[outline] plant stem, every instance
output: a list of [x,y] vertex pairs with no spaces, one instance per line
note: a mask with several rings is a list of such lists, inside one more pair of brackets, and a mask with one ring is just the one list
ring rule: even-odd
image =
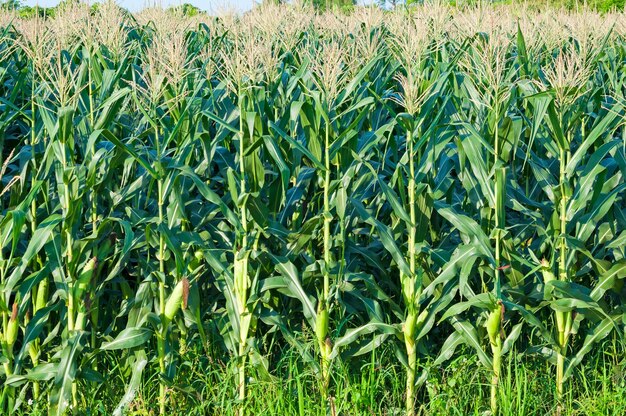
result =
[[407,370],[406,399],[406,404],[407,416],[413,416],[415,413],[415,380],[417,361],[417,353],[415,336],[417,317],[419,309],[418,297],[415,292],[416,282],[416,255],[415,248],[417,228],[416,219],[416,203],[415,162],[413,132],[409,129],[406,133],[406,150],[409,162],[408,193],[410,222],[408,240],[408,259],[410,275],[406,276],[401,273],[401,283],[405,304],[408,311],[403,328],[405,344],[408,362]]
[[[248,314],[247,305],[248,298],[247,293],[249,284],[248,279],[248,230],[247,213],[244,195],[247,190],[247,186],[245,174],[245,148],[244,125],[243,121],[244,117],[244,105],[240,86],[239,103],[239,110],[240,114],[239,121],[239,135],[240,145],[239,152],[240,188],[240,203],[239,207],[242,226],[241,247],[239,250],[235,247],[235,294],[238,300],[240,313],[239,320],[239,347],[238,370],[238,393],[240,402],[240,406],[237,411],[240,416],[244,415],[246,391],[246,359],[245,355],[248,336],[250,315]],[[238,258],[240,254],[240,250],[244,255],[243,258]],[[240,269],[238,271],[238,265],[241,261]]]
[[417,351],[414,339],[412,339],[405,337],[405,345],[407,352],[408,365],[407,370],[406,399],[406,408],[407,416],[411,416],[415,415],[415,381],[417,362]]
[[323,195],[324,211],[324,221],[323,238],[324,244],[323,248],[324,252],[324,260],[325,264],[323,288],[323,296],[327,301],[329,296],[330,276],[329,270],[330,264],[330,249],[331,251],[330,231],[331,219],[329,197],[330,179],[330,169],[329,136],[329,132],[330,126],[327,126],[325,134],[325,152],[324,156],[325,164],[325,171]]
[[[89,116],[90,128],[93,129],[94,127],[94,108],[93,97],[92,74],[92,59],[91,52],[88,61],[88,87],[89,109]],[[92,227],[92,233],[95,235],[97,231],[97,193],[96,189],[92,189],[91,201]],[[91,155],[93,159],[95,156],[95,141],[91,149]]]
[[411,274],[410,278],[414,281],[416,270],[416,254],[415,250],[416,238],[416,202],[415,165],[413,149],[414,145],[412,131],[407,131],[407,150],[409,158],[409,167],[408,190],[409,203],[411,224],[409,228],[408,244],[409,266]]
[[[568,281],[566,261],[567,250],[566,233],[566,208],[567,204],[565,192],[565,182],[566,154],[565,149],[560,149],[559,157],[560,161],[560,172],[559,181],[561,194],[559,214],[560,214],[560,230],[558,274],[560,281]],[[565,357],[567,353],[567,346],[568,330],[566,323],[568,312],[564,312],[556,311],[559,348],[558,347],[556,376],[557,390],[557,397],[560,401],[563,391],[563,378]]]
[[[494,188],[495,210],[495,227],[497,231],[495,238],[495,259],[496,263],[495,274],[495,288],[496,296],[500,297],[501,283],[500,271],[501,263],[501,231],[505,226],[505,211],[506,175],[506,171],[504,167],[498,167],[498,163],[500,159],[499,148],[499,127],[497,117],[494,129],[494,150],[495,154],[494,158],[495,180]],[[496,114],[498,114],[498,107],[496,104]]]
[[491,389],[490,400],[491,414],[494,416],[497,414],[498,408],[497,394],[500,375],[501,373],[502,342],[500,335],[496,339],[496,343],[491,345],[492,353],[493,357],[492,374]]
[[[501,245],[502,231],[505,226],[505,205],[506,183],[506,168],[497,166],[500,159],[499,148],[499,129],[498,118],[496,117],[494,132],[494,149],[495,153],[494,158],[495,180],[494,188],[495,210],[495,227],[496,231],[495,240],[495,256],[494,289],[496,298],[501,299]],[[495,416],[498,410],[498,405],[497,394],[501,368],[502,342],[499,330],[494,340],[490,340],[493,359],[492,364],[492,376],[490,390],[490,404],[491,414]],[[496,116],[498,113],[498,107],[496,104]]]
[[317,320],[319,324],[324,326],[318,332],[324,335],[318,338],[321,356],[322,396],[323,403],[327,401],[327,389],[329,384],[330,370],[330,356],[331,350],[328,337],[329,322],[328,315],[328,308],[330,288],[331,243],[330,232],[331,220],[329,196],[330,184],[330,125],[327,124],[325,131],[325,146],[324,153],[325,173],[323,187],[323,215],[324,219],[323,228],[323,247],[324,253],[323,288],[320,313],[326,314],[326,319]]
[[[166,297],[165,294],[165,265],[164,261],[165,249],[165,241],[162,231],[159,235],[159,310],[162,326],[160,334],[157,334],[157,340],[158,356],[160,373],[164,375],[166,371],[165,352],[165,346],[167,331],[165,312]],[[164,211],[163,180],[159,169],[159,176],[157,183],[159,226],[163,226],[165,218]],[[159,414],[164,416],[166,404],[166,387],[163,381],[160,379],[159,394]],[[158,161],[160,165],[161,151],[159,141],[159,131],[157,127],[155,130],[155,139]]]

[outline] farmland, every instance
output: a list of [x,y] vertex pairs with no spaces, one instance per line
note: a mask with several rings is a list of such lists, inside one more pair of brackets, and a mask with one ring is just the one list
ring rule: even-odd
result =
[[626,322],[626,152],[625,108],[626,14],[526,9],[520,6],[458,8],[436,3],[389,11],[359,6],[350,14],[318,12],[305,6],[262,5],[241,16],[185,16],[175,10],[149,9],[131,16],[110,1],[93,8],[73,2],[50,17],[21,18],[0,10],[0,274],[1,414],[295,414],[302,415],[409,414],[626,414],[625,326]]

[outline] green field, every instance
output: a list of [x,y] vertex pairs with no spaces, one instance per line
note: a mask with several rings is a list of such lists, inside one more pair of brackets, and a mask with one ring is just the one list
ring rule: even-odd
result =
[[96,7],[70,2],[49,17],[22,17],[0,9],[0,345],[0,414],[99,415],[626,415],[626,128],[626,14],[527,8],[513,5],[456,8],[436,3],[387,11],[356,6],[351,13],[318,12],[306,6],[261,5],[245,15],[185,16],[177,9],[147,9],[132,16],[110,1]]

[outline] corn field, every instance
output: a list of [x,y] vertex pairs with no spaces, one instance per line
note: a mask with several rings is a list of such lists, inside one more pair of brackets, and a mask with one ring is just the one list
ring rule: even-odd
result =
[[429,376],[465,349],[474,357],[467,371],[481,371],[485,398],[482,409],[499,415],[503,362],[511,354],[545,361],[558,415],[572,375],[609,339],[623,339],[626,320],[626,96],[626,14],[597,14],[590,11],[528,10],[520,6],[454,8],[436,3],[390,12],[360,6],[350,15],[318,13],[308,7],[263,5],[242,16],[188,17],[156,8],[130,15],[108,0],[95,11],[80,3],[71,4],[53,18],[20,19],[5,11],[0,17],[0,268],[1,414],[23,411],[33,401],[45,402],[48,415],[89,414],[85,398],[119,368],[126,388],[105,414],[123,415],[144,383],[159,385],[147,406],[153,414],[177,414],[175,381],[191,349],[219,360],[233,379],[230,410],[211,414],[248,414],[249,388],[260,380],[276,378],[273,365],[284,349],[291,349],[314,375],[320,407],[334,414],[335,371],[345,363],[367,364],[377,348],[394,350],[404,388],[402,414],[419,414]]

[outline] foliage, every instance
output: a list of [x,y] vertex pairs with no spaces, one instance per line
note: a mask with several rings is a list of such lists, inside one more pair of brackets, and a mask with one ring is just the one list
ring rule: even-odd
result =
[[[374,8],[356,8],[353,14],[317,13],[309,6],[264,5],[242,16],[184,16],[184,10],[151,8],[131,17],[110,0],[94,8],[71,1],[52,16],[21,19],[5,11],[0,17],[0,282],[2,413],[28,412],[31,399],[51,414],[98,412],[94,399],[111,373],[125,385],[107,392],[103,413],[148,412],[171,413],[184,398],[212,413],[256,414],[265,386],[287,386],[283,400],[304,415],[304,405],[333,412],[343,399],[356,400],[353,375],[365,368],[362,394],[370,407],[404,407],[408,415],[438,404],[434,381],[441,368],[454,370],[462,357],[472,372],[473,411],[509,412],[513,373],[528,381],[526,370],[553,384],[549,408],[560,412],[570,404],[591,359],[615,353],[624,333],[626,260],[626,160],[623,64],[626,53],[626,16],[620,13],[601,15],[590,10],[537,12],[511,7],[477,7],[459,11],[438,3],[387,13]],[[389,399],[371,386],[394,389]]]

